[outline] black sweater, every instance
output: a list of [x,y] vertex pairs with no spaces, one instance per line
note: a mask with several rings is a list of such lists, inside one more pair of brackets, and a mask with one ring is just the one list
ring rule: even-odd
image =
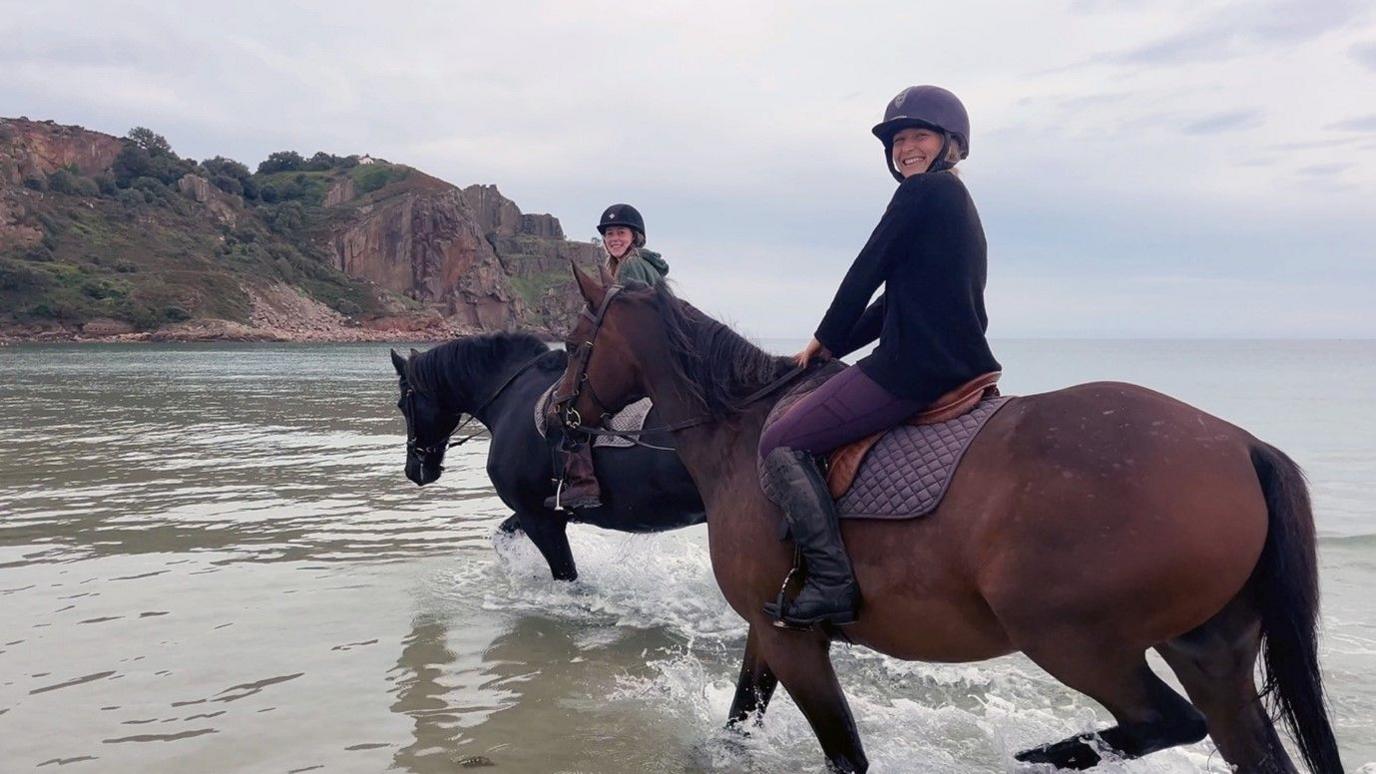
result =
[[[898,188],[882,219],[847,273],[814,337],[839,358],[879,338],[877,349],[858,364],[863,372],[896,396],[928,403],[978,375],[1001,369],[986,341],[987,318],[983,298],[987,267],[986,242],[976,208],[961,180],[949,171],[910,176]],[[882,283],[886,291],[867,309],[866,304]]]

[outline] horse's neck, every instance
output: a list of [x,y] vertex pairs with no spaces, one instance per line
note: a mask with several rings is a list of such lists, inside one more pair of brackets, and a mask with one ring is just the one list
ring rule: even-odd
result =
[[458,393],[466,395],[471,402],[469,408],[474,417],[490,431],[496,418],[502,415],[504,399],[509,397],[511,392],[510,387],[485,406],[480,405],[493,398],[495,393],[515,372],[529,361],[513,355],[509,356],[498,366],[487,371],[458,374],[450,372],[445,375],[450,382],[449,389],[450,394]]
[[[526,362],[521,362],[501,369],[497,379],[492,380],[478,400],[484,400],[492,396],[492,391],[501,387],[502,392],[474,416],[494,435],[498,432],[498,426],[507,420],[513,420],[521,423],[531,431],[536,431],[531,415],[532,407],[540,392],[548,387],[557,377],[536,366],[528,369],[522,374],[507,382],[516,370],[521,368]],[[528,387],[530,380],[544,380],[536,387]]]
[[752,409],[744,413],[683,430],[676,434],[675,443],[682,461],[707,504],[716,500],[716,490],[732,487],[734,475],[743,470],[755,471],[754,459],[767,409]]
[[[720,419],[711,419],[675,432],[675,446],[684,465],[706,501],[712,500],[712,493],[717,487],[729,485],[731,471],[743,463],[739,458],[748,455],[753,459],[765,418],[774,400],[761,400],[744,412]],[[647,374],[646,390],[665,423],[672,424],[691,422],[707,415],[707,408],[689,395],[667,370],[656,368],[654,373]]]

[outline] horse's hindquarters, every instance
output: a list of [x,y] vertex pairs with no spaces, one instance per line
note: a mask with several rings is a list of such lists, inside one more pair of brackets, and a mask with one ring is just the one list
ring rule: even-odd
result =
[[1267,532],[1267,510],[1248,451],[1253,438],[1237,428],[1178,401],[1131,384],[1095,383],[1021,399],[998,414],[972,447],[937,518],[976,514],[979,525],[971,534],[971,557],[980,590],[1016,645],[1024,638],[1043,636],[1049,625],[1107,627],[1117,636],[1146,647],[1194,629],[1219,611],[1242,590],[1257,563]]

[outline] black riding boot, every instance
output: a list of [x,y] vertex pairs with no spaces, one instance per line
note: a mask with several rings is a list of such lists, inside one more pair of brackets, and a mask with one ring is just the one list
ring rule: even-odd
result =
[[783,509],[793,537],[806,563],[805,584],[794,600],[780,612],[778,603],[767,604],[764,611],[776,620],[776,625],[805,628],[822,622],[843,625],[855,622],[860,594],[841,537],[834,504],[825,480],[809,453],[778,447],[765,458],[762,474],[764,489]]
[[566,450],[565,465],[562,488],[555,495],[546,499],[544,504],[547,508],[568,510],[593,509],[602,507],[600,485],[595,474],[591,442],[584,442]]

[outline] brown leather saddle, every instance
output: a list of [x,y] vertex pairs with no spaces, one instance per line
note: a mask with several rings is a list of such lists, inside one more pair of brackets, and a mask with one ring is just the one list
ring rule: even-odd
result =
[[[914,425],[935,424],[960,417],[972,410],[984,399],[999,396],[996,384],[1002,372],[990,372],[975,378],[943,395],[929,406],[907,420],[905,424]],[[850,488],[860,467],[869,451],[885,434],[886,430],[871,435],[835,450],[828,456],[827,479],[830,492],[834,499],[840,499]]]

